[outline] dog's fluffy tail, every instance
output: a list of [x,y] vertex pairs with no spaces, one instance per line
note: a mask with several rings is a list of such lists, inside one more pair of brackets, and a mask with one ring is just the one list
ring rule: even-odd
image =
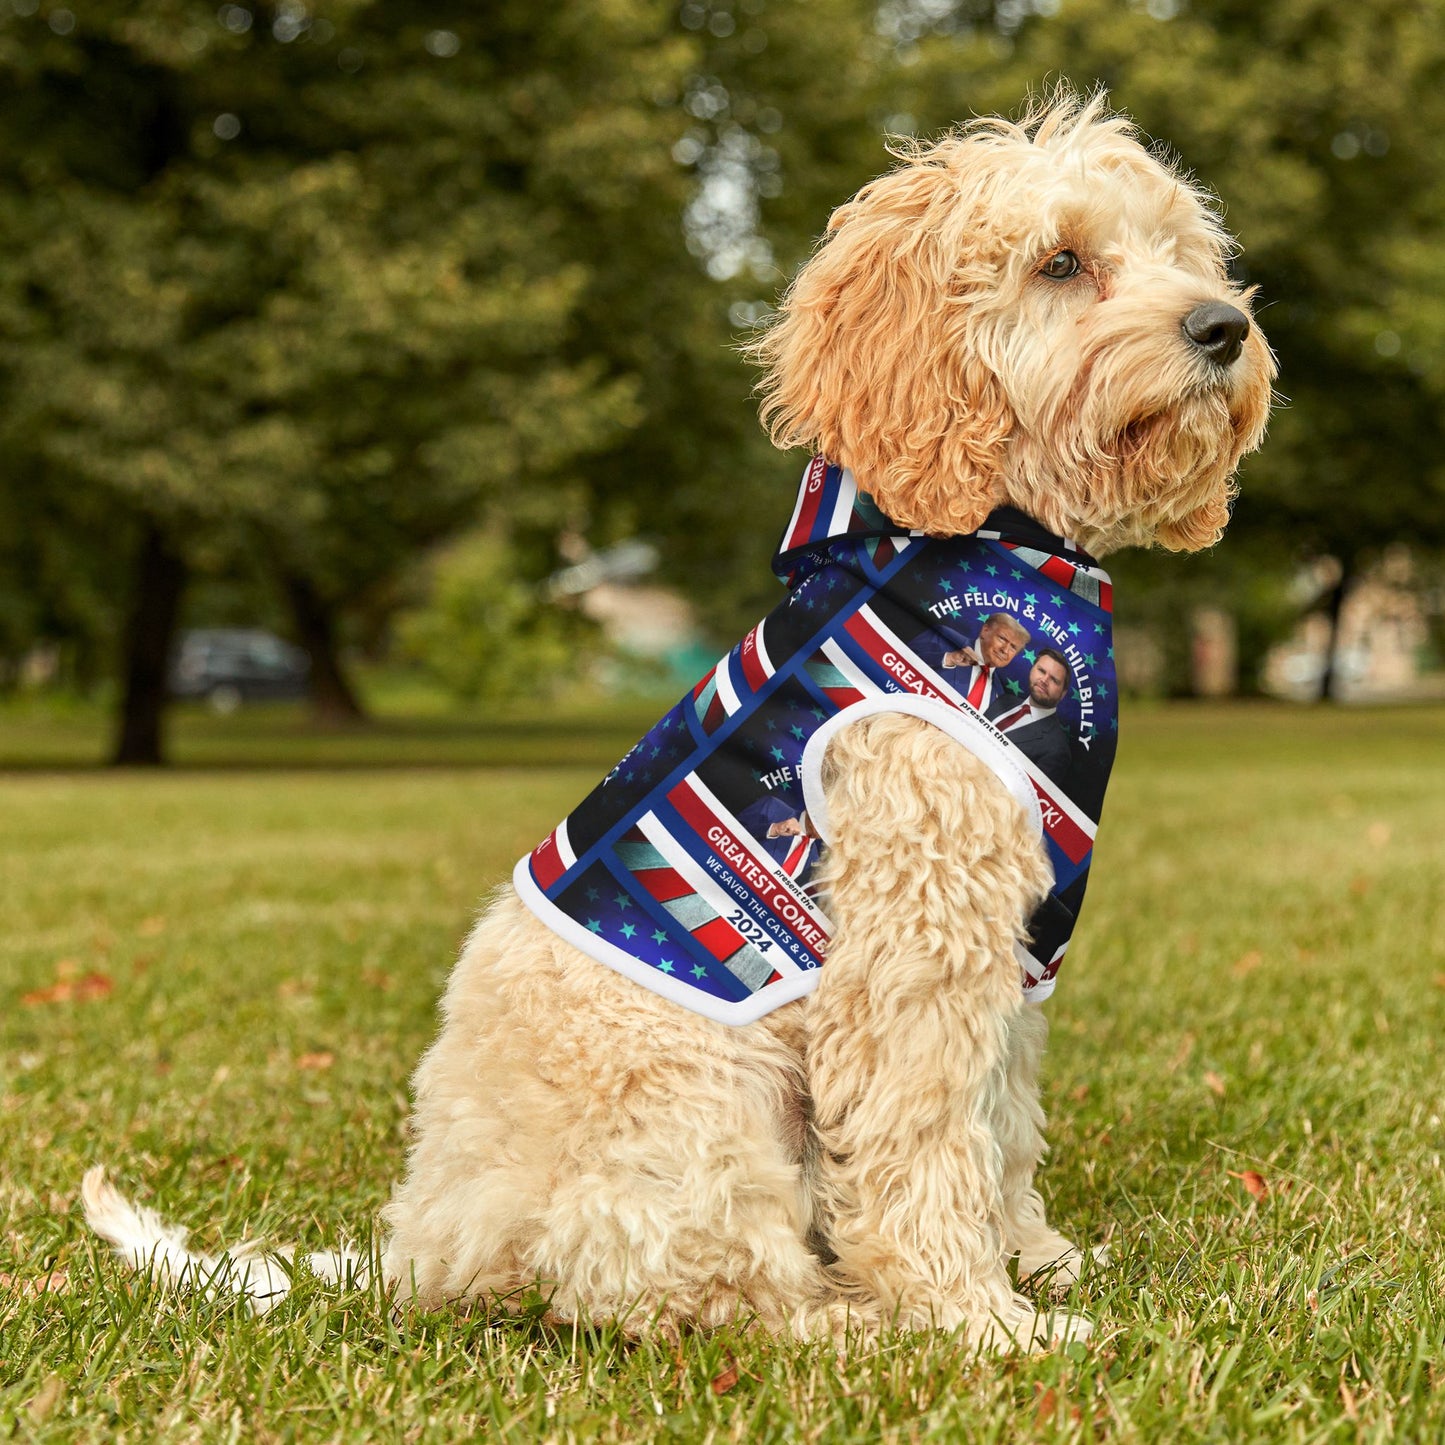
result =
[[[97,1164],[85,1173],[81,1193],[86,1223],[133,1268],[173,1287],[199,1290],[208,1298],[229,1295],[244,1297],[254,1314],[265,1314],[285,1297],[291,1286],[294,1252],[290,1247],[267,1251],[254,1242],[215,1256],[194,1253],[186,1247],[187,1230],[167,1223],[154,1210],[132,1204],[107,1180],[105,1166]],[[346,1248],[306,1255],[309,1270],[330,1283],[364,1284],[369,1276],[369,1260]]]

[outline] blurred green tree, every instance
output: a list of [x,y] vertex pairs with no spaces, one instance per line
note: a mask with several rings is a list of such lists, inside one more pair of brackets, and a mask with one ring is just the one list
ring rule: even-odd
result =
[[[774,603],[777,586],[766,565],[787,517],[803,459],[780,459],[760,429],[751,392],[756,376],[736,352],[821,234],[832,208],[890,163],[880,140],[887,116],[892,52],[875,32],[873,0],[682,0],[670,7],[678,33],[692,45],[689,70],[677,91],[657,93],[683,123],[670,154],[683,189],[678,210],[692,266],[679,270],[675,221],[659,221],[629,238],[630,216],[594,211],[587,223],[599,229],[613,263],[584,301],[588,346],[610,349],[615,366],[646,379],[642,399],[648,419],[586,463],[593,539],[609,542],[642,530],[663,543],[660,575],[706,605],[701,619],[717,640],[730,640]],[[556,189],[577,201],[577,177],[561,174]]]
[[454,697],[467,703],[504,703],[510,699],[545,697],[574,686],[578,677],[587,674],[601,644],[597,627],[575,608],[563,608],[536,594],[539,589],[517,574],[515,550],[506,537],[479,531],[465,535],[434,554],[427,563],[431,576],[424,603],[402,610],[395,619],[400,649]]
[[[693,51],[666,8],[650,0],[492,5],[454,29],[437,29],[434,8],[415,4],[199,8],[170,0],[66,9],[7,6],[0,33],[0,435],[6,450],[5,500],[28,550],[33,531],[104,514],[99,549],[128,556],[128,600],[110,621],[125,635],[117,761],[159,761],[165,663],[188,569],[198,557],[260,552],[283,588],[331,710],[353,707],[332,646],[338,613],[388,586],[417,550],[493,509],[520,525],[553,532],[582,502],[578,462],[642,420],[640,377],[589,345],[576,319],[604,267],[560,180],[592,188],[595,205],[675,235],[689,181],[669,155],[681,122],[659,96],[682,91]],[[37,579],[12,565],[7,596],[23,595]]]
[[[121,638],[118,759],[158,759],[166,657],[190,572],[266,572],[312,657],[322,711],[354,712],[336,641],[346,618],[386,616],[420,552],[479,523],[508,539],[520,581],[549,571],[563,529],[603,544],[640,531],[663,541],[663,575],[703,599],[720,634],[772,599],[765,564],[793,479],[757,429],[748,373],[731,347],[769,305],[838,202],[887,165],[880,131],[931,131],[976,111],[1009,110],[1052,75],[1106,85],[1150,134],[1166,137],[1228,202],[1289,397],[1265,452],[1247,467],[1235,528],[1253,558],[1338,558],[1341,589],[1387,540],[1445,546],[1439,398],[1445,386],[1445,310],[1435,278],[1445,167],[1437,151],[1445,54],[1442,0],[1192,0],[556,0],[500,0],[449,20],[410,0],[198,6],[187,0],[97,0],[80,10],[9,0],[0,19],[0,652],[15,657],[33,637],[68,639],[77,677],[106,671],[107,640]],[[1280,617],[1279,588],[1259,590],[1226,558],[1155,567],[1145,558],[1122,562],[1160,615],[1185,616],[1191,598],[1237,589],[1247,628],[1262,641]]]
[[[177,0],[99,1],[80,12],[13,2],[0,16],[0,442],[15,468],[76,499],[81,515],[104,509],[107,568],[128,562],[124,603],[72,609],[91,635],[123,635],[117,760],[158,760],[165,660],[189,570],[239,571],[264,558],[308,652],[322,712],[355,713],[335,645],[339,618],[392,606],[400,573],[428,545],[478,521],[506,531],[527,578],[547,571],[563,526],[602,544],[639,530],[665,539],[663,575],[706,599],[720,632],[768,586],[764,559],[786,507],[791,467],[772,456],[756,424],[748,371],[732,350],[841,198],[884,160],[878,142],[887,54],[865,0],[562,0],[550,6],[503,0],[440,24],[434,7],[369,0],[200,7]],[[0,554],[0,592],[25,596],[35,577]],[[34,609],[16,606],[12,628],[40,625]]]

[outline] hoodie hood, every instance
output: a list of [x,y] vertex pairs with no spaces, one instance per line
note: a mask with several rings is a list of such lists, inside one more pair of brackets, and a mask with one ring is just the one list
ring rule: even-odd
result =
[[[860,488],[851,470],[830,463],[822,456],[811,459],[802,477],[795,506],[772,563],[773,573],[791,589],[820,567],[833,563],[848,565],[848,557],[861,551],[880,566],[879,545],[885,542],[888,556],[902,550],[900,541],[925,538],[924,531],[905,528],[886,517],[868,492]],[[1111,599],[1109,579],[1092,556],[1073,541],[1053,533],[1017,508],[1005,506],[994,509],[974,537],[1001,543],[1055,584],[1066,586],[1109,611]],[[932,539],[941,542],[966,539],[957,537]]]

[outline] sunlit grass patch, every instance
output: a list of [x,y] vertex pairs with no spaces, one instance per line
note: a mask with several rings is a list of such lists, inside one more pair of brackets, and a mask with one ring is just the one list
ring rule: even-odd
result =
[[[606,760],[588,752],[571,766],[198,772],[156,777],[42,773],[0,780],[6,830],[0,979],[0,1434],[51,1440],[773,1440],[1432,1440],[1445,1438],[1441,1045],[1445,1013],[1445,712],[1307,712],[1258,708],[1129,715],[1084,923],[1056,995],[1045,1089],[1054,1146],[1044,1187],[1064,1231],[1113,1249],[1075,1293],[1099,1329],[1089,1347],[1030,1360],[975,1360],[952,1339],[908,1337],[841,1364],[831,1349],[758,1340],[741,1327],[671,1345],[627,1343],[612,1327],[559,1333],[530,1317],[493,1323],[481,1311],[395,1316],[372,1289],[334,1290],[308,1277],[264,1320],[233,1304],[167,1296],[126,1272],[84,1236],[74,1209],[81,1172],[104,1159],[134,1196],[192,1227],[203,1249],[254,1234],[321,1248],[348,1234],[365,1248],[405,1148],[406,1076],[433,1030],[435,1000],[457,946],[486,892],[589,786]],[[562,737],[558,757],[594,746]]]

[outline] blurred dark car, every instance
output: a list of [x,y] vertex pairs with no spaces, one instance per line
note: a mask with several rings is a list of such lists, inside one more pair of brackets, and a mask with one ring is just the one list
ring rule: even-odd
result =
[[310,662],[305,651],[262,629],[197,629],[183,634],[171,667],[169,681],[171,696],[182,699],[206,699],[217,712],[231,712],[247,701],[299,699],[307,694]]

